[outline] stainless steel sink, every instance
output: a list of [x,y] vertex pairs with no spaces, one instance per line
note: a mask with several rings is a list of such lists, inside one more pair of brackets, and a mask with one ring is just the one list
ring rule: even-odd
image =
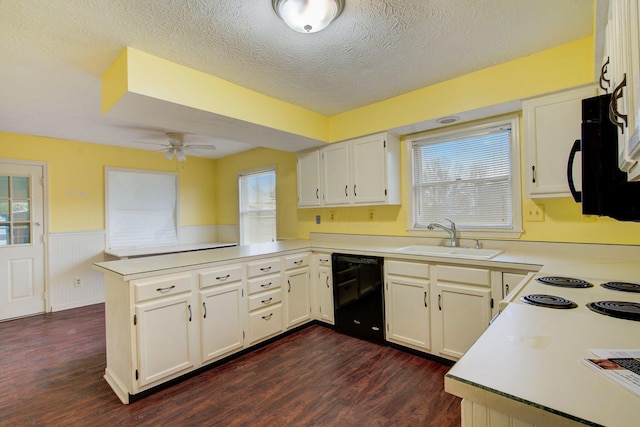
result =
[[491,259],[503,252],[502,250],[492,249],[481,249],[457,247],[431,246],[427,245],[413,245],[397,249],[397,252],[416,255],[444,257],[474,259]]

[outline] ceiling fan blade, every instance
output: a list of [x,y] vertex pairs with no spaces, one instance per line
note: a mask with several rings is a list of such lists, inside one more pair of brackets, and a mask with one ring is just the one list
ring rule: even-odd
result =
[[196,144],[188,144],[190,145],[185,145],[186,150],[187,149],[202,150],[216,150],[216,147],[212,145]]

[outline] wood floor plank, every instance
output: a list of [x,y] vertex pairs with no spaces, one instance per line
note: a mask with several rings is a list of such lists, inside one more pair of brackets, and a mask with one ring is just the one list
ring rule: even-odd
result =
[[460,426],[460,399],[443,392],[443,378],[449,366],[393,348],[351,338],[319,325],[311,326],[247,354],[126,405],[122,405],[102,377],[105,367],[104,305],[91,306],[0,323],[0,425],[25,426],[35,425],[58,426],[147,426],[164,425],[187,426],[454,426]]

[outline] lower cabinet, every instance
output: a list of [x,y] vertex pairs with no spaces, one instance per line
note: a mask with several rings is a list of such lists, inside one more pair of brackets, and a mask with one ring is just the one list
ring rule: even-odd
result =
[[249,302],[248,300],[249,318],[247,344],[252,345],[258,343],[283,332],[283,310],[281,285],[282,281],[281,266],[282,262],[280,258],[270,258],[253,262],[247,264]]
[[443,357],[458,359],[465,353],[489,325],[492,310],[491,285],[491,271],[486,269],[452,266],[436,265],[433,278],[436,284],[432,300],[434,307],[434,350]]
[[315,262],[316,272],[315,276],[317,280],[315,288],[315,298],[317,310],[316,316],[318,320],[332,325],[335,324],[333,293],[333,281],[331,263],[331,254],[323,253],[315,254]]
[[200,296],[199,312],[200,326],[200,357],[202,363],[212,362],[244,347],[244,320],[246,315],[244,295],[243,267],[239,265],[230,267],[226,267],[204,271],[199,274]]
[[284,291],[285,297],[286,315],[285,328],[289,329],[298,326],[311,320],[310,287],[310,271],[309,262],[311,255],[310,253],[306,253],[287,256],[284,260],[286,270],[284,276],[283,285],[286,287]]
[[430,298],[429,293],[430,284],[429,265],[424,263],[397,261],[385,261],[385,305],[386,337],[387,341],[402,345],[422,351],[428,352],[431,348]]
[[136,357],[134,374],[137,389],[153,384],[191,369],[198,363],[195,327],[193,296],[191,288],[192,274],[182,274],[132,281],[135,301],[135,313],[133,321],[136,332],[135,337],[135,351]]

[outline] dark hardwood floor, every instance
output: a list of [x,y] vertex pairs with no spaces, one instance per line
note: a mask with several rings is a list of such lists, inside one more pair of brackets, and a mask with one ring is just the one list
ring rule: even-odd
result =
[[386,346],[382,346],[342,335],[322,326],[313,325],[259,349],[149,395],[128,405],[122,405],[102,377],[105,368],[104,309],[103,304],[0,323],[0,426],[136,426],[149,425],[194,426],[441,426],[460,426],[460,399],[443,392],[443,378],[449,366]]

